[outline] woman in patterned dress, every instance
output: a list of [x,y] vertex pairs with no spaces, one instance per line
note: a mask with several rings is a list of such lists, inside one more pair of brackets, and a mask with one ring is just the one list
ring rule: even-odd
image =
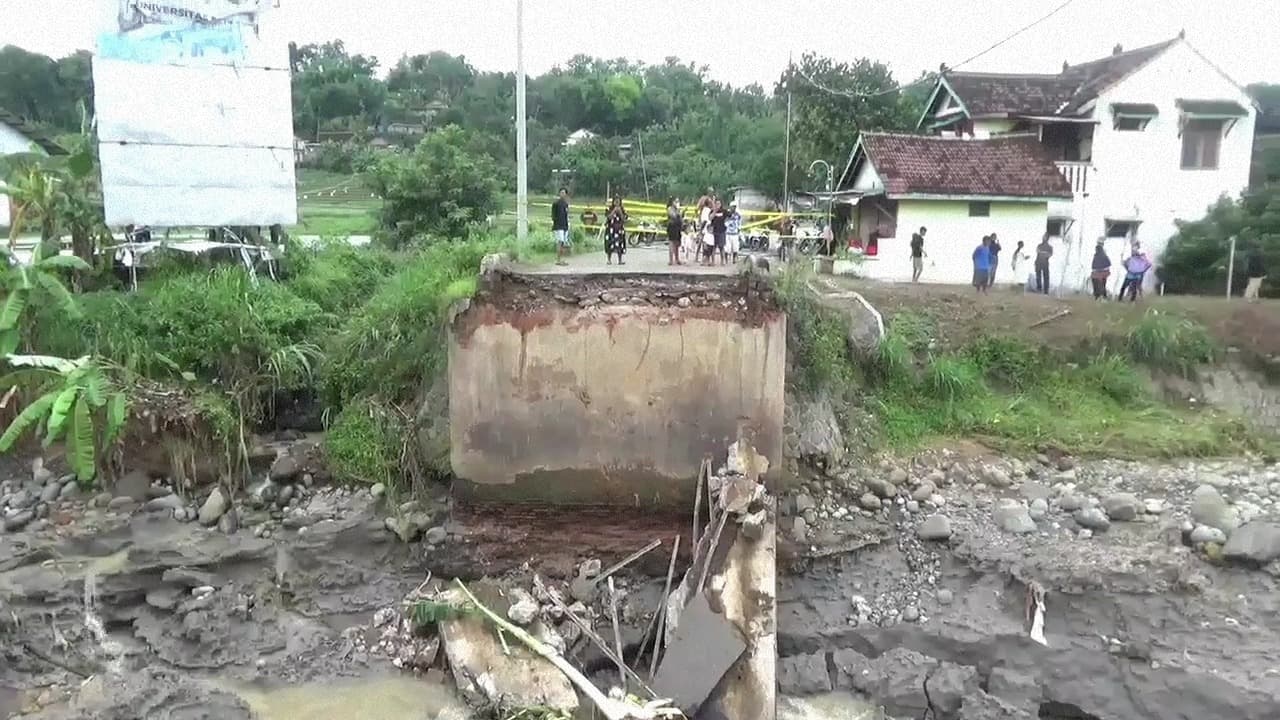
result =
[[619,265],[625,264],[623,258],[626,248],[626,236],[625,225],[627,216],[620,197],[614,197],[606,217],[605,244],[607,264],[612,264],[613,254],[617,255]]

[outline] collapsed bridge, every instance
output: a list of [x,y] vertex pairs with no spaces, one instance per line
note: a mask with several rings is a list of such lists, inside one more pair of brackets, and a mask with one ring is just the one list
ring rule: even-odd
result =
[[693,502],[694,478],[707,451],[743,438],[774,463],[765,480],[775,481],[782,456],[787,321],[766,278],[750,273],[691,274],[516,271],[505,268],[487,272],[473,301],[452,321],[449,343],[449,405],[452,468],[459,479],[458,494],[465,500],[567,504],[604,504],[651,508],[689,507]]

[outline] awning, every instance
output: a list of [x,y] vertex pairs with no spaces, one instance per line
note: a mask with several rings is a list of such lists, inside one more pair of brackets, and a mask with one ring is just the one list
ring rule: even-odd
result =
[[1110,106],[1114,116],[1152,118],[1158,115],[1158,109],[1155,104],[1147,103],[1114,103]]
[[1228,100],[1177,99],[1177,106],[1187,117],[1225,119],[1232,119],[1245,116],[1249,113],[1246,108],[1236,101]]

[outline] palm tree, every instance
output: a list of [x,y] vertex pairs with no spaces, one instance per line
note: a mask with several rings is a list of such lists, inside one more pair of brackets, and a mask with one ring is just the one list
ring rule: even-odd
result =
[[6,265],[0,280],[0,285],[8,293],[0,309],[0,355],[7,355],[16,352],[22,337],[21,326],[28,306],[35,300],[51,302],[59,306],[65,313],[77,318],[81,313],[74,297],[64,284],[57,270],[89,270],[89,265],[76,256],[65,256],[55,253],[46,257],[47,244],[41,243],[35,247],[29,264],[24,264],[10,252],[0,250]]
[[41,240],[43,244],[56,236],[58,208],[61,204],[58,179],[36,163],[23,163],[16,168],[7,181],[5,193],[11,198],[14,210],[11,222],[8,250],[11,254],[15,249],[17,238],[29,221],[38,220],[41,228]]

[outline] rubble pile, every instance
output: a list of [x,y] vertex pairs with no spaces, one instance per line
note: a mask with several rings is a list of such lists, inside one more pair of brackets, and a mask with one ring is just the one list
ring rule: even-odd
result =
[[[345,635],[358,650],[388,657],[397,668],[426,673],[449,672],[462,695],[477,706],[517,708],[538,707],[571,714],[585,698],[608,697],[618,717],[656,717],[665,711],[695,717],[705,703],[760,702],[772,712],[774,619],[772,529],[775,524],[773,501],[760,478],[769,462],[749,447],[734,445],[724,468],[713,474],[709,460],[700,472],[691,561],[677,576],[682,537],[655,540],[606,568],[598,557],[581,562],[568,582],[548,582],[537,574],[462,584],[429,579],[396,606],[378,610],[369,626],[352,628]],[[631,571],[651,551],[669,554],[668,573],[660,585]],[[587,689],[535,649],[516,642],[517,630],[604,690]],[[758,688],[736,689],[725,677],[750,678],[769,687],[766,699]],[[476,610],[490,612],[511,628],[503,632]],[[770,568],[762,575],[752,567],[761,551]],[[767,658],[768,678],[752,668]]]

